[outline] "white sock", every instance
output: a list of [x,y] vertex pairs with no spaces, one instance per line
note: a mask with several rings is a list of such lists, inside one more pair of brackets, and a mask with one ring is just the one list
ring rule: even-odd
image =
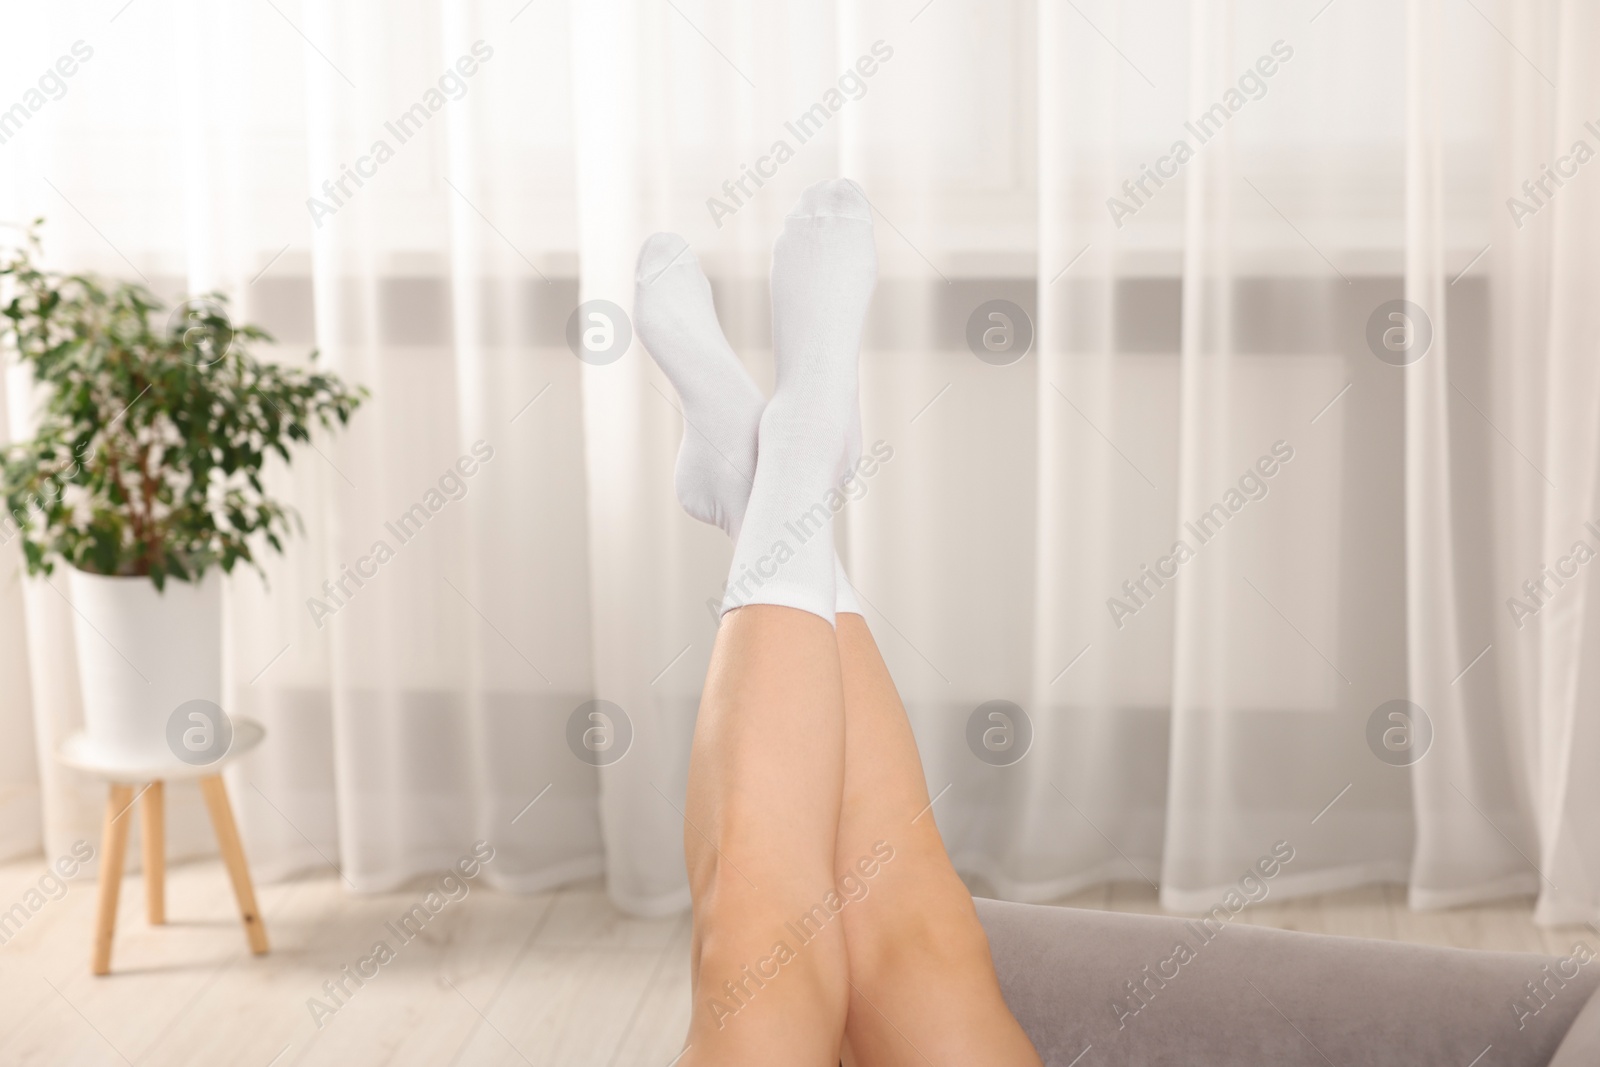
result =
[[[641,248],[636,275],[634,326],[643,344],[677,390],[686,420],[674,478],[677,495],[686,512],[703,521],[718,526],[737,541],[754,478],[759,424],[766,399],[726,341],[715,314],[709,284],[687,242],[673,233],[650,236]],[[836,556],[836,613],[861,613],[857,599]],[[858,409],[853,431],[854,455],[859,456],[860,442]]]
[[723,611],[751,604],[774,604],[807,611],[833,622],[836,602],[835,558],[829,497],[853,461],[848,455],[858,414],[857,369],[860,334],[877,273],[870,208],[855,183],[840,179],[811,186],[788,217],[774,248],[771,285],[776,391],[762,414],[758,442],[759,464],[736,546]]
[[759,422],[766,400],[726,341],[717,320],[709,284],[688,244],[677,234],[656,233],[641,247],[636,273],[633,325],[641,341],[672,383],[682,404],[684,427],[675,473],[675,486],[680,503],[691,516],[718,526],[736,540],[755,476]]

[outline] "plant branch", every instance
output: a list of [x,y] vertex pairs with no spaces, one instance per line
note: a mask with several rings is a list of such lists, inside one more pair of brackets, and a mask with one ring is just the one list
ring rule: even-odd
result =
[[281,552],[280,533],[288,533],[294,512],[265,494],[262,472],[271,454],[290,462],[292,444],[307,441],[310,424],[344,423],[368,395],[333,376],[257,361],[247,343],[272,340],[260,327],[230,323],[222,296],[186,301],[170,324],[154,296],[143,286],[43,271],[31,260],[39,245],[36,224],[24,249],[0,256],[0,279],[11,282],[11,298],[0,307],[0,342],[10,341],[48,397],[34,438],[0,449],[0,494],[19,531],[29,573],[48,571],[56,560],[93,573],[148,575],[159,587],[167,577],[196,581],[211,565],[230,570],[240,559],[259,567],[250,544],[257,536]]

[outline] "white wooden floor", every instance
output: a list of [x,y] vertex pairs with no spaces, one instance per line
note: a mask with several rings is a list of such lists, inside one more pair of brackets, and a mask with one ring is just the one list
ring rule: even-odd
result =
[[[331,876],[257,888],[273,952],[259,959],[248,955],[221,864],[210,862],[177,866],[169,873],[167,927],[146,924],[142,880],[132,875],[124,882],[112,976],[95,979],[88,969],[95,886],[80,877],[61,900],[47,902],[0,951],[0,1064],[287,1067],[294,1064],[536,1065],[540,1067],[665,1067],[676,1056],[687,1027],[687,916],[637,921],[614,911],[597,882],[536,896],[510,896],[478,887],[442,912],[319,1028],[306,1004],[344,966],[368,954],[388,923],[420,899],[421,890],[357,898]],[[1505,950],[1567,953],[1577,930],[1542,930],[1531,923],[1531,901],[1435,913],[1411,913],[1398,887],[1372,887],[1309,900],[1263,904],[1243,912],[1242,921],[1315,932]],[[1062,903],[1123,911],[1158,912],[1152,889],[1129,885],[1094,889]],[[45,870],[41,862],[0,865],[0,911],[20,900]]]

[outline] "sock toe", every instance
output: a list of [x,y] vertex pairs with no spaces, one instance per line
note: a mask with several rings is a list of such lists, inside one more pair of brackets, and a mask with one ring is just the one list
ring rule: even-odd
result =
[[792,218],[819,217],[838,217],[870,222],[872,218],[870,205],[859,185],[851,179],[834,179],[816,183],[804,190],[796,206],[788,215]]
[[641,246],[636,269],[636,283],[647,288],[670,268],[684,264],[697,265],[697,259],[684,238],[676,233],[660,232],[649,236]]

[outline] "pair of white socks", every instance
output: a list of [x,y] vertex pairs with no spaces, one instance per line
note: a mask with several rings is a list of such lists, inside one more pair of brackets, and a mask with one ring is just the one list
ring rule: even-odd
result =
[[687,243],[675,234],[655,234],[641,247],[636,276],[634,326],[641,341],[678,391],[685,425],[674,479],[679,500],[690,515],[724,529],[736,544],[722,611],[750,604],[782,605],[807,611],[834,622],[836,613],[859,613],[859,605],[835,553],[830,499],[861,455],[857,368],[861,330],[877,274],[870,205],[855,182],[835,179],[806,189],[774,246],[771,288],[776,383],[773,398],[767,402],[728,344],[718,324],[708,282]]

